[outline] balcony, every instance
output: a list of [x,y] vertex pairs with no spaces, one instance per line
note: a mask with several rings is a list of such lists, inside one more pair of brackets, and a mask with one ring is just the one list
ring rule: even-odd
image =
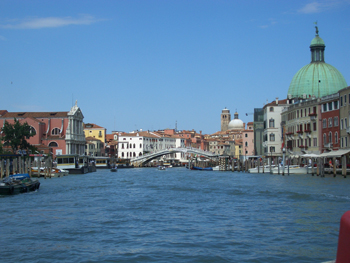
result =
[[298,134],[302,134],[304,132],[302,130],[298,130],[297,132]]
[[326,143],[325,145],[324,143],[324,148],[328,148],[329,149],[333,148],[333,143]]
[[287,132],[286,135],[293,135],[295,133],[291,132]]
[[305,149],[305,151],[308,147],[309,146],[301,145],[297,147],[300,147],[298,148]]
[[316,121],[317,119],[317,114],[315,113],[310,113],[309,116],[311,120],[312,121]]

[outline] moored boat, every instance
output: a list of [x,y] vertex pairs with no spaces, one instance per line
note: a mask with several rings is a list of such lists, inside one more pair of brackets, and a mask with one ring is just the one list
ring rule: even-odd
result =
[[29,174],[14,174],[16,175],[11,175],[8,177],[3,178],[0,182],[0,195],[10,195],[28,192],[37,190],[40,186],[40,182],[36,179],[34,180],[30,178]]
[[[302,166],[304,167],[297,165],[291,165],[289,166],[285,166],[284,169],[284,174],[307,174],[308,172],[308,167],[306,166]],[[272,169],[271,172],[273,174],[282,174],[283,172],[283,168],[284,167],[280,166]],[[310,169],[311,171],[311,168]]]
[[209,171],[213,171],[213,168],[211,167],[198,167],[194,166],[190,169],[193,170],[200,170]]

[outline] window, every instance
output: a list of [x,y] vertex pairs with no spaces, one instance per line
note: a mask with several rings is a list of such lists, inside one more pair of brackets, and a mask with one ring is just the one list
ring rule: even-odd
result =
[[275,134],[271,133],[270,136],[270,141],[275,141]]
[[58,144],[55,142],[50,142],[48,146],[51,147],[58,147]]
[[339,133],[335,132],[335,144],[339,143],[338,142],[338,134]]
[[323,104],[323,112],[326,112],[327,110],[327,104]]
[[340,128],[341,129],[343,129],[343,119],[341,119]]
[[248,142],[245,142],[245,146],[247,147],[248,146]]
[[328,105],[328,110],[331,111],[332,109],[332,102],[329,102]]
[[248,136],[247,132],[245,135],[246,139]]
[[332,127],[332,118],[329,118],[328,121],[328,127]]
[[58,128],[54,128],[51,133],[53,135],[59,135],[60,133],[60,129]]
[[334,118],[334,127],[338,127],[339,123],[338,122],[339,120],[337,116],[335,117]]
[[36,131],[34,127],[32,126],[30,126],[30,133],[35,134],[36,134]]
[[270,147],[270,151],[271,153],[275,152],[275,147],[273,146]]
[[[334,108],[335,110],[338,109],[338,101],[334,101]],[[349,93],[349,95],[350,95],[350,94]]]
[[344,129],[346,129],[348,127],[347,122],[347,118],[345,118],[344,121]]
[[274,128],[275,127],[274,123],[274,119],[271,118],[269,121],[269,126],[270,128]]
[[332,134],[333,133],[329,132],[329,136],[328,141],[330,143],[332,143]]
[[313,146],[316,147],[317,145],[317,138],[313,138]]
[[344,106],[346,103],[347,96],[345,95],[344,95]]
[[327,120],[325,119],[323,119],[323,128],[327,128]]
[[328,142],[326,141],[327,137],[326,134],[323,134],[323,145],[324,145]]
[[97,136],[102,137],[102,131],[99,131],[99,135]]
[[274,108],[272,107],[271,106],[269,110],[271,111],[269,112],[274,112]]
[[316,131],[317,129],[317,123],[315,121],[313,124],[313,131]]

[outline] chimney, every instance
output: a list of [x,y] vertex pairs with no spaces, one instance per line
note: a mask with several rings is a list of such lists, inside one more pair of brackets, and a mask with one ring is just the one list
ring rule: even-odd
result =
[[276,97],[276,105],[278,105],[278,97]]

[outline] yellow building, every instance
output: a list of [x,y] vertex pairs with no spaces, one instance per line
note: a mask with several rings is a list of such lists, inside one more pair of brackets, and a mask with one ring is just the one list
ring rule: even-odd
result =
[[106,142],[106,129],[102,127],[92,123],[84,123],[84,130],[85,138],[91,137],[99,140],[102,142],[103,148],[103,150]]

